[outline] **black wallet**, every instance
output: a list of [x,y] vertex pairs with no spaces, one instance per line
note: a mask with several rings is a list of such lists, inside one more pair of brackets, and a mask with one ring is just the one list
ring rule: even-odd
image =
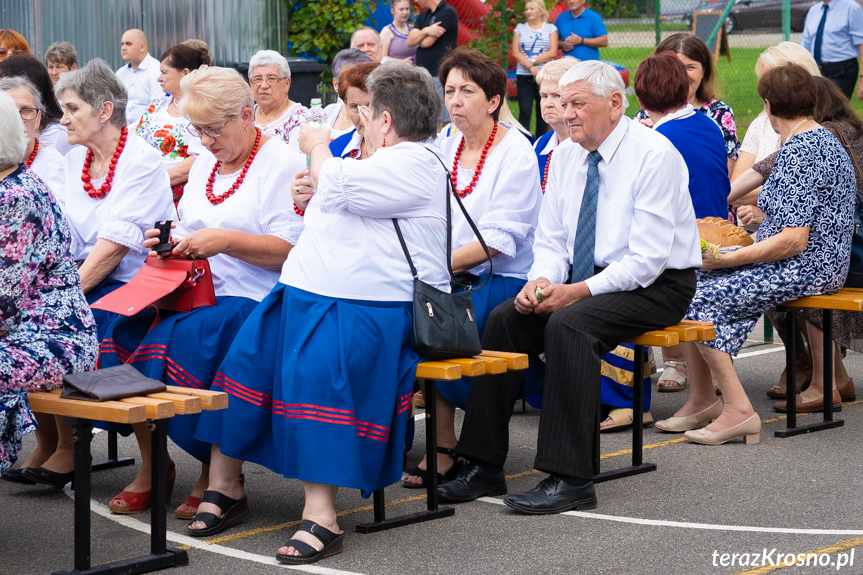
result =
[[166,391],[167,387],[163,382],[145,376],[131,366],[126,364],[103,369],[75,374],[64,375],[61,398],[91,401],[108,401]]

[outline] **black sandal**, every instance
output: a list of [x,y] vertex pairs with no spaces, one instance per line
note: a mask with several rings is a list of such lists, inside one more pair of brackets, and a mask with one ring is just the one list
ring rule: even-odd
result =
[[284,547],[291,547],[300,552],[300,555],[288,555],[277,553],[276,557],[278,561],[287,564],[308,564],[316,562],[322,559],[343,552],[344,532],[336,534],[310,520],[303,520],[297,531],[309,532],[324,544],[323,548],[319,550],[304,542],[293,538],[286,543]]
[[[451,448],[437,447],[437,452],[448,456],[452,458],[454,463],[451,469],[445,474],[438,473],[438,486],[453,479],[463,465],[460,459],[457,458],[455,449]],[[412,489],[424,489],[427,487],[426,482],[428,478],[427,470],[422,470],[418,466],[408,472],[408,476],[417,476],[421,478],[422,482],[417,484],[407,483],[403,481],[402,487]]]
[[[216,491],[205,491],[201,498],[199,503],[213,503],[222,510],[222,516],[220,517],[212,513],[197,513],[187,528],[187,533],[194,537],[204,537],[216,534],[239,522],[248,512],[248,503],[245,494],[241,500],[236,500]],[[190,524],[201,520],[206,525],[205,529],[192,529]]]

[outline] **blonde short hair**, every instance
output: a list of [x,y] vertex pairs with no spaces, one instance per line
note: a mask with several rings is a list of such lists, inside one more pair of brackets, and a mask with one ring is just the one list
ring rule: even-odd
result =
[[547,21],[549,17],[549,13],[545,4],[544,0],[525,0],[525,8],[528,3],[534,3],[539,11],[542,13],[543,19]]
[[254,108],[254,101],[251,88],[237,71],[231,68],[203,66],[183,77],[180,82],[183,96],[179,104],[179,110],[182,115],[191,120],[209,124],[214,124],[240,114],[243,108]]
[[816,77],[822,75],[814,58],[809,51],[796,43],[786,41],[778,44],[767,49],[759,56],[755,66],[755,73],[759,78],[768,70],[782,65],[791,63],[799,65],[808,71],[811,75]]
[[566,56],[559,59],[550,61],[544,65],[536,77],[536,82],[541,83],[547,81],[558,83],[562,76],[572,67],[580,61],[572,56]]

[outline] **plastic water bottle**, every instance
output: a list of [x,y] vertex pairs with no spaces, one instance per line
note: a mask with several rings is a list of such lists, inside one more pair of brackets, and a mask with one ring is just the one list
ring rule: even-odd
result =
[[314,128],[319,129],[326,127],[327,123],[327,117],[322,106],[321,99],[316,98],[311,100],[311,105],[305,115],[305,122]]
[[[305,123],[314,128],[319,129],[324,129],[327,125],[327,116],[323,109],[321,99],[315,98],[310,101],[310,107],[305,114]],[[307,167],[310,167],[311,163],[310,157],[307,157]]]

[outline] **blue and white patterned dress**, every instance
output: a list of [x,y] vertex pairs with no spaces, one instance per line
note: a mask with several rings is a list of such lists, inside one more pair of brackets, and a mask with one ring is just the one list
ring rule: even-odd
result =
[[13,464],[21,447],[21,437],[35,428],[35,422],[26,399],[26,392],[32,388],[46,390],[61,387],[63,374],[93,370],[98,349],[95,322],[81,289],[76,266],[70,254],[70,230],[52,195],[35,173],[23,165],[0,182],[0,331],[6,332],[0,339],[0,472]]
[[852,212],[856,190],[855,177],[850,159],[836,138],[824,129],[817,129],[794,136],[779,152],[774,169],[759,195],[758,206],[766,215],[757,233],[758,241],[763,241],[778,234],[786,227],[809,227],[808,246],[798,255],[772,263],[758,263],[737,267],[698,273],[698,286],[686,318],[714,323],[718,337],[706,345],[736,356],[761,313],[782,303],[805,296],[834,293],[842,287],[848,272],[853,224]]

